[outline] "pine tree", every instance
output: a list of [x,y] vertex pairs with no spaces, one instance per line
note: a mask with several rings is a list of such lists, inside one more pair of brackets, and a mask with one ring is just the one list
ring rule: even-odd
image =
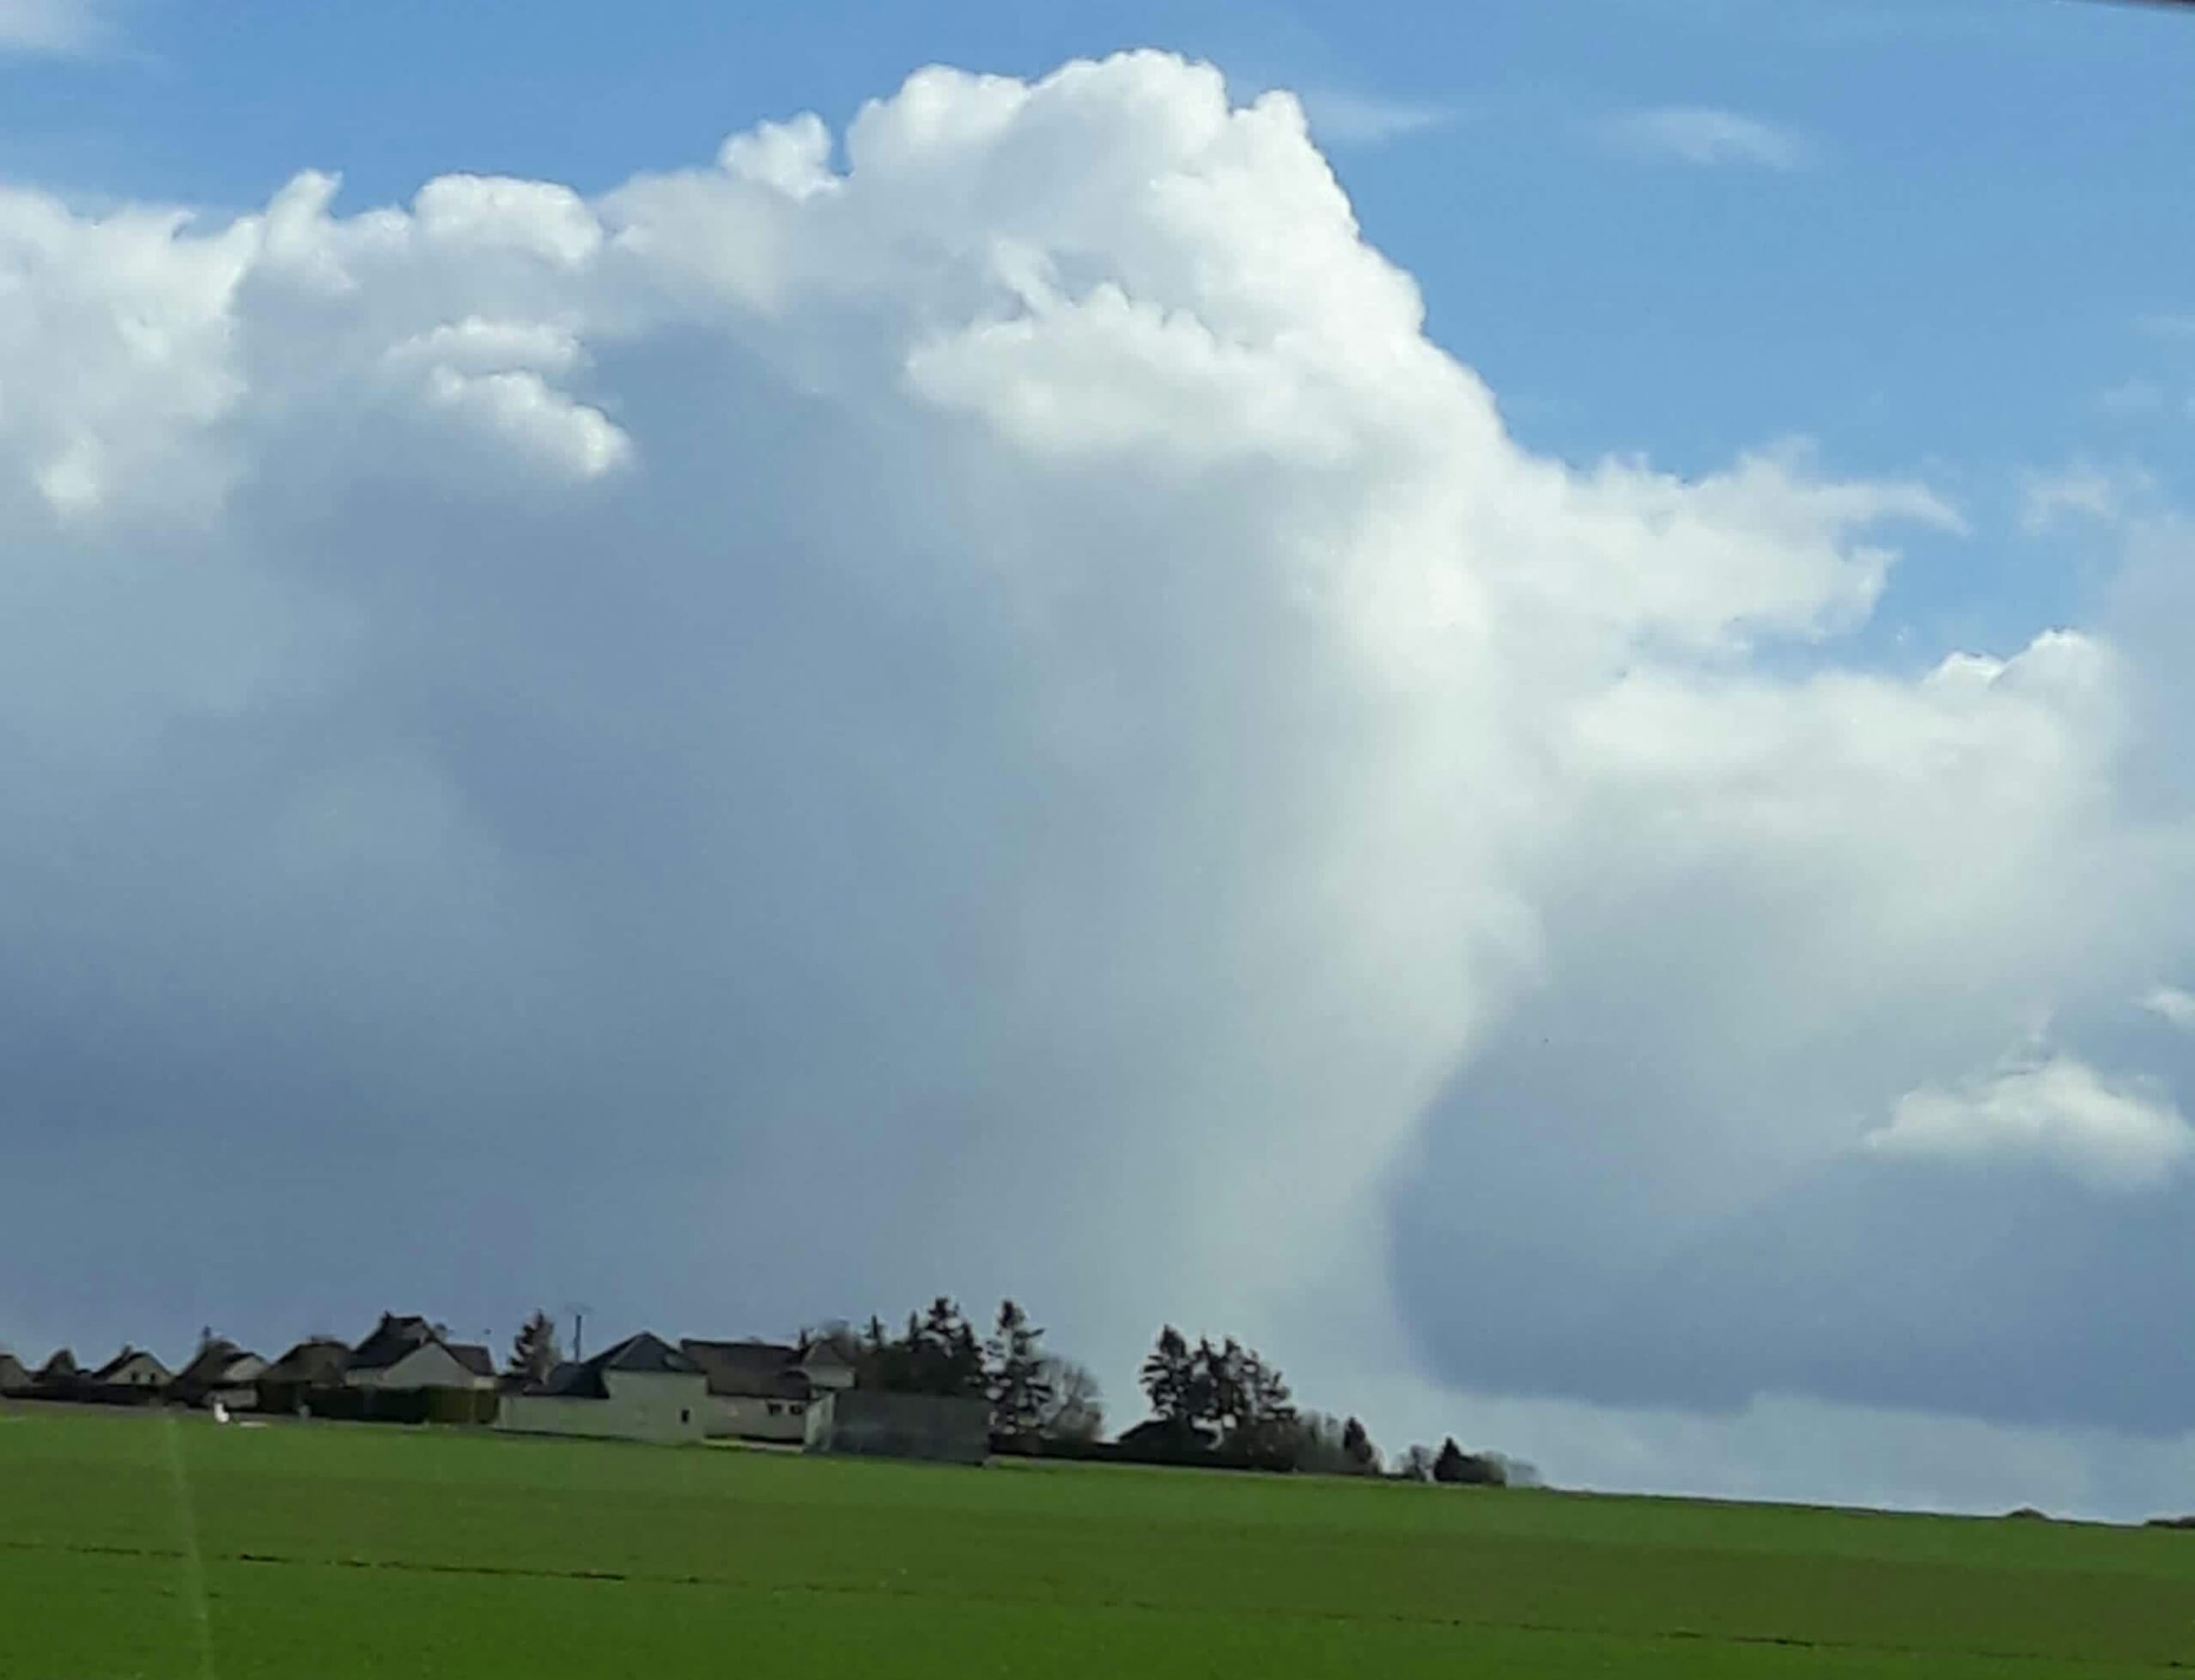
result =
[[987,1391],[982,1346],[954,1302],[941,1295],[921,1314],[910,1313],[904,1338],[884,1350],[882,1387],[940,1396],[982,1397]]
[[1182,1333],[1170,1324],[1163,1328],[1153,1351],[1142,1365],[1139,1379],[1155,1416],[1168,1422],[1185,1426],[1192,1420],[1194,1359]]
[[1001,1302],[994,1333],[986,1346],[987,1392],[992,1409],[991,1431],[995,1437],[1025,1441],[1039,1433],[1052,1392],[1044,1356],[1038,1347],[1043,1330],[1031,1324],[1024,1310],[1010,1299]]
[[1359,1474],[1376,1474],[1379,1463],[1378,1451],[1371,1440],[1365,1425],[1356,1416],[1350,1416],[1345,1423],[1341,1443],[1343,1453],[1354,1472]]
[[508,1373],[526,1382],[537,1384],[545,1381],[561,1360],[554,1321],[545,1312],[536,1310],[517,1331],[507,1368]]
[[1457,1483],[1465,1480],[1467,1469],[1466,1456],[1452,1436],[1445,1439],[1438,1454],[1433,1463],[1432,1474],[1435,1481],[1443,1483]]

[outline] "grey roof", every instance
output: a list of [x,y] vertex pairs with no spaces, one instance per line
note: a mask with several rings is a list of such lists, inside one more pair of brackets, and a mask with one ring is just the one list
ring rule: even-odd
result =
[[351,1352],[349,1368],[363,1371],[384,1369],[392,1367],[419,1347],[436,1338],[433,1326],[427,1319],[415,1315],[384,1314],[377,1325]]
[[106,1382],[131,1361],[141,1358],[150,1360],[164,1379],[169,1375],[166,1367],[150,1352],[125,1344],[114,1358],[90,1375],[94,1382]]
[[598,1374],[584,1363],[574,1361],[562,1361],[554,1367],[544,1380],[531,1389],[533,1392],[571,1397],[606,1397],[606,1389],[602,1388]]
[[48,1382],[78,1376],[80,1368],[71,1351],[64,1347],[56,1350],[35,1373],[38,1381]]
[[603,1369],[666,1374],[696,1374],[701,1368],[683,1352],[650,1332],[642,1331],[605,1351],[592,1361]]
[[443,1344],[458,1362],[477,1377],[491,1378],[496,1374],[492,1354],[484,1345],[447,1342]]
[[0,1349],[0,1392],[28,1385],[31,1374],[15,1354],[3,1349]]
[[687,1338],[679,1344],[685,1355],[706,1374],[709,1393],[727,1397],[806,1400],[811,1397],[812,1384],[800,1366],[800,1351],[790,1346],[751,1341],[724,1342]]
[[702,1373],[699,1365],[653,1333],[643,1331],[629,1337],[583,1362],[562,1362],[551,1372],[547,1380],[532,1391],[561,1397],[581,1398],[607,1398],[608,1390],[603,1376],[605,1372],[691,1375]]
[[200,1391],[221,1385],[226,1374],[240,1361],[255,1356],[227,1338],[216,1338],[205,1343],[174,1379],[173,1386],[184,1391]]
[[273,1384],[301,1383],[309,1385],[339,1385],[352,1357],[349,1346],[331,1338],[316,1337],[297,1343],[261,1374],[261,1381]]

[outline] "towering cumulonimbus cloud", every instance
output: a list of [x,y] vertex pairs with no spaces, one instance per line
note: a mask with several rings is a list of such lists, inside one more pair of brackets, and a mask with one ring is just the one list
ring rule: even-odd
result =
[[336,179],[305,173],[234,222],[0,192],[0,1162],[26,1241],[101,1236],[16,1317],[78,1336],[249,1315],[269,1341],[417,1302],[500,1316],[585,1298],[595,1318],[716,1333],[1009,1288],[1116,1382],[1162,1318],[1258,1338],[1315,1403],[1347,1407],[1357,1380],[1715,1409],[1762,1393],[2168,1432],[2185,1393],[2144,1292],[2184,1296],[2187,1040],[2157,1000],[2195,982],[2186,778],[2152,723],[2173,678],[2140,634],[2040,626],[2031,643],[1893,672],[1853,651],[1908,527],[1961,530],[1960,513],[1920,482],[1840,478],[1800,445],[1768,446],[1704,478],[1537,457],[1508,435],[1492,393],[1426,332],[1413,282],[1367,244],[1289,95],[1235,106],[1213,69],[1140,52],[1025,82],[925,70],[835,137],[807,116],[735,136],[715,161],[585,197],[551,182],[446,177],[401,208],[339,209]]

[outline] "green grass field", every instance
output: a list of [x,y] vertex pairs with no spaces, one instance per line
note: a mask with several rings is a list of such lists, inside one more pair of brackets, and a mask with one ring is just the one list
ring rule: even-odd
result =
[[0,1410],[0,1675],[50,1680],[345,1680],[362,1675],[555,1676],[561,1680],[732,1672],[1045,1677],[1315,1675],[2104,1677],[2195,1665],[2195,1534],[1104,1468],[1012,1465],[975,1470],[337,1425],[219,1429],[196,1417]]

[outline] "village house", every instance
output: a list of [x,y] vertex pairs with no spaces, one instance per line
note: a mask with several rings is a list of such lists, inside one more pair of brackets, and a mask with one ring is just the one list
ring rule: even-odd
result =
[[713,1341],[689,1338],[680,1342],[681,1351],[706,1375],[709,1398],[709,1436],[800,1444],[806,1439],[807,1414],[818,1396],[852,1386],[855,1373],[842,1354],[826,1342],[806,1348],[752,1341]]
[[32,1387],[32,1374],[12,1353],[0,1348],[0,1397],[13,1396],[27,1392]]
[[313,1397],[342,1391],[351,1352],[348,1345],[332,1337],[311,1337],[296,1344],[259,1373],[256,1384],[259,1409],[296,1414],[309,1409]]
[[493,1359],[485,1346],[448,1342],[438,1330],[422,1317],[385,1314],[374,1330],[352,1350],[342,1375],[344,1385],[357,1389],[404,1391],[428,1390],[491,1391],[496,1386]]
[[161,1391],[172,1381],[173,1374],[152,1354],[125,1344],[114,1359],[89,1375],[88,1382],[100,1388],[111,1391]]
[[708,1390],[705,1377],[692,1360],[654,1335],[643,1330],[587,1360],[560,1364],[544,1383],[502,1394],[495,1424],[498,1429],[514,1433],[576,1436],[668,1443],[701,1441],[708,1430]]
[[169,1396],[187,1404],[210,1408],[216,1403],[230,1410],[249,1409],[259,1403],[258,1382],[270,1367],[267,1360],[224,1338],[208,1338],[169,1385]]

